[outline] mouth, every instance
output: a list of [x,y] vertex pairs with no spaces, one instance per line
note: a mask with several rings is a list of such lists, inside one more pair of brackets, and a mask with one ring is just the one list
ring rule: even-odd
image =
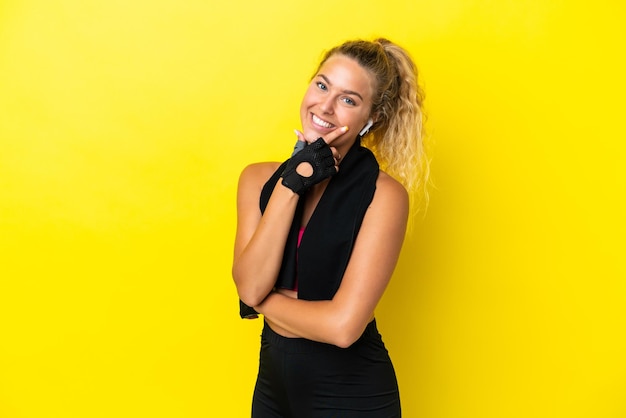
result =
[[312,121],[314,126],[323,129],[331,129],[335,128],[335,125],[320,118],[314,114],[312,114]]

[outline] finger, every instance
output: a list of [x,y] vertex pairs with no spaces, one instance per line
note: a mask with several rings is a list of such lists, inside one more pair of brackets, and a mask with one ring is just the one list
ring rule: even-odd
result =
[[297,130],[294,130],[295,134],[296,132],[297,140],[295,144],[292,153],[292,157],[302,150],[306,145],[307,143],[303,140],[303,136],[302,133]]
[[332,153],[335,171],[339,172],[339,165],[341,160],[341,156],[338,151],[334,147],[330,147]]
[[297,137],[298,141],[304,142],[308,142],[305,137],[303,133],[299,130],[298,129],[294,129],[294,131]]
[[328,144],[330,144],[339,137],[348,131],[348,126],[345,126],[338,128],[326,135],[325,134],[324,141]]

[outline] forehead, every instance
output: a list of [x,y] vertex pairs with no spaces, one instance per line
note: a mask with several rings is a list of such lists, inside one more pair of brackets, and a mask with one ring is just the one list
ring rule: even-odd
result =
[[359,93],[365,98],[371,98],[374,90],[375,77],[369,71],[364,68],[355,60],[344,55],[337,54],[330,57],[323,63],[316,75],[323,75],[329,80],[333,87],[343,90],[351,90]]

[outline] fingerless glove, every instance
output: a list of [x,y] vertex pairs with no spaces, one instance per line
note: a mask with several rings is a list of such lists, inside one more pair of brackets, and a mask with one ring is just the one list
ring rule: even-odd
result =
[[291,156],[293,157],[296,154],[302,150],[306,146],[306,142],[304,141],[297,140],[295,146],[294,144],[294,149]]
[[[282,174],[282,184],[290,189],[295,193],[302,195],[312,186],[333,175],[336,173],[334,157],[330,148],[323,138],[319,139],[308,145],[291,157],[286,166]],[[313,172],[308,178],[297,173],[296,168],[302,163],[308,163],[312,166]]]

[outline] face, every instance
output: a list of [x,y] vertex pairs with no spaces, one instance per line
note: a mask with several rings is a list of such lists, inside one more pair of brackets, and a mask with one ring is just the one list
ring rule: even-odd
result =
[[374,89],[374,77],[354,60],[342,55],[334,55],[327,59],[310,83],[302,102],[300,112],[303,132],[306,139],[311,142],[320,137],[324,137],[331,132],[344,126],[348,126],[348,132],[329,142],[333,147],[347,149],[354,143],[357,135],[366,124],[369,118],[372,105],[372,96]]

